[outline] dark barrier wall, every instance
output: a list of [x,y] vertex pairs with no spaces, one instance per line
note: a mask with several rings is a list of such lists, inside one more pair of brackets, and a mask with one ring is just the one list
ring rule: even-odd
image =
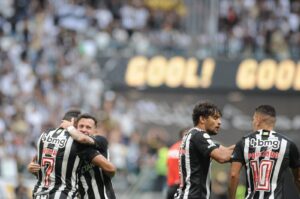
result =
[[272,59],[255,60],[251,59],[235,60],[207,58],[199,61],[195,58],[185,58],[180,56],[168,58],[161,56],[157,56],[150,58],[142,56],[137,56],[129,59],[120,59],[117,67],[110,71],[109,79],[113,79],[112,84],[117,87],[121,86],[126,87],[148,89],[153,89],[186,90],[215,90],[230,91],[234,90],[249,91],[257,91],[300,92],[300,62],[288,59],[279,61]]

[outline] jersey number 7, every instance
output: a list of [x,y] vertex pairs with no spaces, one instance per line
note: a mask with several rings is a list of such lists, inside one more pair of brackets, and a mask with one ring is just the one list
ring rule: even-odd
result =
[[50,184],[50,178],[49,178],[51,173],[52,173],[54,165],[54,158],[50,157],[43,157],[42,160],[42,166],[44,167],[45,173],[45,178],[44,182],[46,187],[48,187]]
[[251,168],[253,175],[254,184],[256,192],[257,191],[270,191],[270,186],[271,174],[273,169],[274,161],[272,160],[261,160],[259,164],[258,160],[253,160],[251,161],[250,162]]

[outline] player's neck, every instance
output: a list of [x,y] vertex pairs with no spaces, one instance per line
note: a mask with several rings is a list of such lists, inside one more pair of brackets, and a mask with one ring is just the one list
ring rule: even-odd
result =
[[272,131],[273,130],[273,126],[261,125],[263,126],[258,126],[256,130],[257,131],[263,129],[261,130],[265,130]]
[[201,124],[199,124],[194,127],[202,130],[205,131],[207,131],[205,129],[205,125]]

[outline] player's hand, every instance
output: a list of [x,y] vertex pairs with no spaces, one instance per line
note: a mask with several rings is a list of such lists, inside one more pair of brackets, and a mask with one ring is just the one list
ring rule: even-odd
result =
[[60,127],[66,129],[71,126],[74,126],[74,118],[72,118],[71,121],[63,120],[62,121],[60,125]]
[[30,162],[27,167],[27,169],[30,173],[35,174],[41,169],[40,165],[34,162]]

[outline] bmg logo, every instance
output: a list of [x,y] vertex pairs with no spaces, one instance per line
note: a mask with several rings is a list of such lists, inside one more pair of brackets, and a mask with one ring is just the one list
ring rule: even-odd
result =
[[278,140],[265,140],[252,138],[251,140],[250,138],[250,146],[253,147],[271,147],[271,145],[273,149],[279,149],[280,145],[280,141]]
[[59,148],[61,148],[65,147],[67,140],[64,136],[64,138],[54,138],[50,136],[52,135],[49,135],[43,134],[41,139],[43,142],[47,142],[53,144],[58,145]]

